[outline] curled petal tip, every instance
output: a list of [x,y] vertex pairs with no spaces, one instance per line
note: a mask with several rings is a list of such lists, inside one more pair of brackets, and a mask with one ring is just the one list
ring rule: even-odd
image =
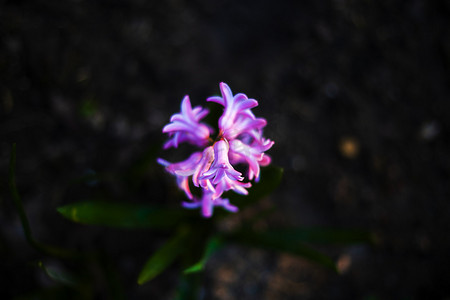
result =
[[171,164],[169,162],[161,158],[158,158],[157,161],[159,164],[165,167],[167,167]]

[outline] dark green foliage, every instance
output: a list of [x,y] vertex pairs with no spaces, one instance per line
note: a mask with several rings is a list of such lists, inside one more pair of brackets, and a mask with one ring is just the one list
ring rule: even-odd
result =
[[216,236],[212,236],[208,241],[205,248],[204,253],[200,261],[199,261],[190,267],[184,270],[184,274],[196,273],[197,272],[203,271],[204,268],[206,263],[211,256],[224,245],[223,241],[220,237]]
[[181,228],[175,235],[152,255],[145,264],[138,278],[138,283],[143,284],[151,280],[162,272],[181,254],[186,250],[186,245],[193,232],[185,228]]
[[[155,278],[176,261],[180,260],[184,270],[181,276],[176,296],[177,299],[197,299],[201,280],[199,272],[203,271],[208,260],[215,252],[225,246],[227,242],[238,243],[254,247],[289,253],[307,258],[336,271],[336,265],[331,258],[310,246],[311,243],[332,244],[371,243],[371,238],[367,232],[329,229],[301,228],[270,229],[262,232],[251,230],[252,224],[273,212],[273,208],[264,211],[249,220],[244,220],[243,226],[230,233],[223,233],[217,230],[216,223],[230,214],[219,209],[211,219],[203,219],[198,212],[182,209],[172,209],[147,205],[131,204],[120,202],[98,201],[83,201],[57,208],[60,214],[71,221],[83,224],[124,229],[150,229],[177,232],[152,254],[144,265],[137,279],[139,284],[143,284]],[[21,202],[15,181],[15,168],[16,158],[15,145],[13,145],[11,153],[9,184],[12,197],[20,218],[28,244],[42,252],[53,257],[83,259],[85,264],[91,261],[97,261],[100,267],[106,263],[99,253],[83,254],[39,243],[33,239],[30,226]],[[227,192],[227,197],[242,210],[269,195],[277,188],[281,181],[283,170],[273,165],[261,169],[261,182],[253,183],[248,196],[243,196]],[[64,270],[56,270],[39,261],[38,266],[51,280],[64,287],[78,292],[81,298],[88,299],[91,292],[87,284],[79,281],[76,276]],[[134,167],[129,174],[134,178],[141,178],[146,171],[142,168]],[[155,149],[151,149],[142,160],[147,167],[156,154]],[[118,285],[111,283],[115,290],[116,299],[122,299],[123,295]],[[105,270],[105,274],[111,274],[115,272]]]
[[119,228],[141,228],[170,229],[176,227],[180,222],[194,216],[194,212],[178,209],[171,209],[159,208],[148,206],[138,205],[134,205],[123,203],[116,203],[89,201],[76,203],[64,206],[57,209],[64,217],[75,222],[92,225],[98,225]]

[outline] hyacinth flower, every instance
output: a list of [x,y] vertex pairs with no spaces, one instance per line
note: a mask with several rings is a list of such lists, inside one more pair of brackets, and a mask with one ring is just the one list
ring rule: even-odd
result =
[[[181,105],[181,112],[173,115],[169,123],[163,129],[163,133],[169,133],[169,140],[164,144],[164,149],[172,147],[176,148],[182,143],[187,143],[200,147],[199,151],[195,152],[186,160],[175,163],[171,163],[159,157],[158,163],[164,166],[169,173],[176,176],[178,186],[186,194],[188,201],[183,202],[182,206],[189,209],[200,208],[203,216],[208,218],[212,216],[214,207],[219,206],[231,212],[237,212],[238,208],[222,197],[223,193],[230,190],[239,194],[248,195],[247,189],[251,187],[250,180],[260,181],[260,166],[268,166],[272,160],[265,152],[273,146],[274,142],[263,137],[263,129],[268,122],[264,119],[255,117],[251,109],[257,106],[258,102],[241,93],[234,95],[228,85],[220,82],[221,96],[208,97],[206,101],[218,103],[223,107],[223,113],[218,122],[219,133],[215,138],[211,137],[213,131],[211,127],[201,121],[210,111],[199,106],[192,108],[189,97],[185,96]],[[196,197],[191,193],[190,184],[201,189],[201,197]],[[247,172],[246,176],[234,167],[243,165],[247,165]]]
[[[180,190],[184,192],[186,198],[181,205],[187,209],[199,209],[205,218],[211,217],[216,206],[234,213],[239,209],[230,201],[235,193],[242,195],[240,207],[251,203],[271,193],[281,181],[282,169],[271,165],[262,171],[261,167],[271,164],[271,158],[266,153],[275,143],[263,136],[263,129],[267,123],[265,119],[255,117],[252,111],[258,104],[257,100],[247,98],[244,94],[233,95],[230,89],[225,83],[220,83],[221,96],[209,97],[207,101],[214,102],[223,107],[223,113],[218,119],[218,130],[216,134],[210,126],[201,121],[208,115],[209,111],[199,106],[193,108],[188,96],[183,98],[180,112],[173,115],[163,130],[169,137],[163,148],[177,148],[182,144],[191,144],[193,150],[184,161],[170,162],[161,158],[156,159],[174,177]],[[259,248],[267,248],[297,255],[313,260],[336,271],[336,264],[331,258],[309,247],[310,242],[353,243],[371,242],[371,234],[362,232],[324,229],[281,228],[253,230],[255,222],[272,211],[274,207],[266,207],[247,218],[243,217],[241,224],[226,229],[211,222],[221,219],[209,220],[207,225],[202,221],[192,219],[190,213],[176,209],[150,205],[111,201],[94,200],[92,201],[80,201],[58,208],[59,212],[66,218],[78,223],[116,228],[161,230],[165,233],[169,230],[175,230],[168,241],[154,252],[145,263],[137,279],[139,284],[143,284],[155,278],[178,259],[184,265],[183,275],[180,279],[180,298],[197,298],[195,294],[200,290],[197,276],[191,277],[190,274],[203,271],[210,257],[228,242],[240,243]],[[67,250],[41,244],[33,239],[15,184],[15,144],[11,153],[9,186],[23,226],[26,237],[31,246],[50,255],[57,255],[63,258],[73,257],[80,261],[88,257],[87,263],[91,263],[91,255]],[[130,172],[132,178],[140,179],[141,172]],[[191,265],[194,257],[199,257],[198,261]],[[263,177],[264,183],[256,184]],[[129,199],[127,190],[124,198]],[[45,266],[39,266],[47,273]]]

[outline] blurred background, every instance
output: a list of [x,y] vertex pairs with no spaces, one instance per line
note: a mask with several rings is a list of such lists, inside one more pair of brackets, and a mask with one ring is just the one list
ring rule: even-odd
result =
[[[450,1],[362,1],[342,0],[304,1],[155,1],[133,0],[11,1],[1,0],[0,5],[0,216],[1,289],[3,299],[46,299],[47,291],[60,288],[34,264],[39,260],[59,270],[77,269],[74,263],[42,255],[27,244],[8,189],[8,168],[11,144],[17,142],[17,185],[36,240],[75,249],[101,251],[102,260],[89,262],[83,271],[90,277],[85,297],[95,299],[172,299],[176,285],[178,269],[174,267],[151,282],[138,287],[136,278],[146,259],[166,238],[149,230],[120,230],[74,224],[62,218],[55,209],[59,206],[95,197],[120,201],[178,206],[180,198],[173,197],[174,181],[156,162],[147,163],[138,181],[130,185],[114,178],[138,165],[151,152],[173,161],[174,153],[157,150],[163,138],[162,128],[179,108],[182,97],[188,93],[194,105],[204,105],[206,97],[219,94],[219,81],[227,82],[235,94],[241,92],[259,101],[255,114],[268,120],[264,135],[276,142],[269,152],[275,164],[285,169],[282,185],[262,205],[275,205],[278,211],[261,224],[262,228],[274,224],[362,229],[371,232],[376,242],[374,246],[365,245],[321,248],[339,262],[339,275],[296,256],[238,246],[225,247],[208,263],[201,289],[205,299],[450,299],[448,283],[450,276],[450,205],[449,201],[450,147]],[[89,174],[103,174],[100,180],[79,183],[75,180]]]

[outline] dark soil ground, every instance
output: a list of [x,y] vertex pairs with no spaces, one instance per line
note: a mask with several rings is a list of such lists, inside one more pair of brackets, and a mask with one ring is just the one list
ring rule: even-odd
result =
[[[73,180],[93,172],[109,174],[125,172],[163,138],[161,129],[178,109],[183,95],[189,94],[194,105],[203,105],[205,98],[219,93],[219,81],[228,82],[234,93],[243,92],[261,103],[254,113],[268,120],[265,135],[277,142],[270,152],[274,163],[286,169],[281,187],[265,203],[279,207],[271,222],[299,226],[363,229],[373,233],[376,245],[338,246],[320,248],[339,262],[341,273],[337,274],[307,260],[290,255],[238,246],[229,246],[215,255],[207,266],[202,287],[204,299],[450,299],[450,194],[450,1],[358,1],[344,0],[304,1],[148,1],[138,0],[4,1],[0,3],[0,207],[1,299],[16,299],[59,288],[32,263],[41,260],[57,269],[77,270],[75,263],[41,255],[27,244],[8,190],[8,167],[11,145],[17,142],[17,184],[36,240],[66,247],[104,252],[102,261],[93,261],[85,271],[92,277],[86,299],[172,299],[176,285],[178,269],[174,267],[150,283],[138,287],[136,279],[143,263],[166,237],[144,230],[127,231],[75,224],[63,219],[56,211],[57,207],[99,195],[122,201],[177,206],[180,198],[172,200],[173,179],[165,174],[163,168],[153,163],[131,192],[126,184],[115,181],[70,185]],[[160,152],[167,159],[173,154]]]

